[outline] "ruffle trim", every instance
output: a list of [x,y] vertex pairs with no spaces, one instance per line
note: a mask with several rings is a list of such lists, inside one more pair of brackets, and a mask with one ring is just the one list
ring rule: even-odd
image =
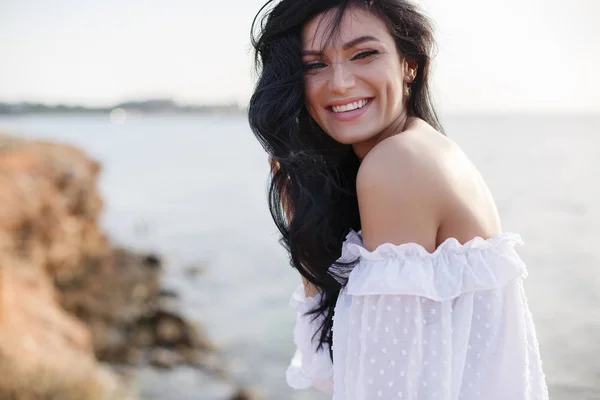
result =
[[293,292],[290,300],[290,304],[299,313],[294,331],[294,343],[297,349],[286,371],[286,381],[289,386],[295,389],[303,389],[313,386],[327,393],[333,393],[333,386],[332,382],[333,370],[332,364],[328,350],[324,347],[318,351],[316,349],[316,343],[311,340],[314,333],[321,320],[314,322],[312,316],[304,316],[305,313],[311,310],[317,305],[320,300],[320,294],[313,297],[306,297],[302,283]]
[[[515,278],[527,276],[527,268],[514,248],[516,244],[523,244],[521,237],[514,233],[502,233],[487,239],[476,237],[463,244],[454,238],[447,239],[431,253],[418,243],[407,243],[399,245],[384,242],[372,252],[363,247],[361,234],[351,230],[343,244],[342,255],[338,260],[344,262],[352,261],[360,256],[360,261],[346,276],[348,280],[345,289],[349,295],[379,295],[384,294],[421,296],[437,301],[452,299],[465,293],[502,287]],[[333,265],[330,269],[331,275],[340,276],[340,271]]]
[[333,384],[332,380],[333,374],[333,367],[328,353],[320,352],[316,355],[314,360],[309,364],[303,362],[301,352],[297,350],[291,362],[286,371],[286,382],[292,389],[305,389],[312,386],[327,393],[332,393],[333,389]]
[[303,314],[315,308],[320,301],[320,293],[313,297],[306,297],[304,287],[301,283],[293,292],[290,299],[290,306],[294,308]]

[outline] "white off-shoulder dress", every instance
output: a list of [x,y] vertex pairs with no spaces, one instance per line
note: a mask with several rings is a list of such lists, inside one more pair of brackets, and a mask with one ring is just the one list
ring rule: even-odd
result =
[[363,247],[361,232],[350,231],[343,245],[340,261],[349,261],[361,256],[361,261],[349,272],[347,285],[340,294],[335,308],[333,328],[333,364],[327,346],[316,352],[318,339],[310,340],[321,322],[303,314],[315,307],[318,297],[306,298],[301,284],[293,294],[290,303],[298,312],[293,337],[297,350],[286,372],[287,384],[296,389],[315,387],[333,395],[334,400],[408,399],[415,400],[521,400],[548,399],[548,391],[543,371],[535,329],[523,287],[523,280],[527,275],[526,267],[514,248],[516,244],[522,244],[520,235],[504,232],[489,239],[475,238],[464,244],[452,238],[445,241],[432,254],[416,243],[396,245],[385,243],[372,252]]

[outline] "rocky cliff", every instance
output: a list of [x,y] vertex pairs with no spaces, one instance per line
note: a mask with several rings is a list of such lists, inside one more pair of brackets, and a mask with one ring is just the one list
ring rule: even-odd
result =
[[216,352],[198,328],[162,304],[164,294],[160,287],[161,260],[155,255],[135,254],[126,250],[113,248],[98,223],[103,204],[97,189],[97,179],[102,167],[76,147],[59,144],[25,140],[0,134],[0,399],[61,399],[65,400],[128,399],[136,397],[124,378],[106,364],[135,365],[146,362],[163,368],[181,364],[197,366],[222,379],[230,380],[224,368],[216,361],[207,362]]

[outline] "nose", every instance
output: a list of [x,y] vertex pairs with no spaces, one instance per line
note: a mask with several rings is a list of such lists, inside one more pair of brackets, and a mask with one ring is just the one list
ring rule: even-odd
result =
[[332,66],[332,74],[330,78],[329,84],[329,88],[332,93],[343,94],[345,93],[355,85],[355,81],[354,76],[350,70],[351,69],[342,64],[344,63],[334,63]]

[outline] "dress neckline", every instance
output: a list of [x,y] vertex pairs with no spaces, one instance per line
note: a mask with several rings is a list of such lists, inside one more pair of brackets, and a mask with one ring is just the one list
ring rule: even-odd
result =
[[389,242],[378,245],[376,249],[370,251],[363,247],[362,236],[362,230],[356,231],[351,229],[346,238],[351,243],[361,246],[361,255],[374,255],[384,250],[392,250],[397,253],[401,251],[408,251],[412,253],[417,253],[421,255],[434,257],[447,250],[460,253],[466,252],[472,249],[477,249],[494,247],[498,243],[508,240],[523,245],[522,237],[516,233],[503,231],[486,239],[479,236],[474,237],[464,243],[460,243],[456,237],[448,237],[435,248],[433,252],[429,252],[425,247],[418,243],[414,242],[408,242],[397,245]]

